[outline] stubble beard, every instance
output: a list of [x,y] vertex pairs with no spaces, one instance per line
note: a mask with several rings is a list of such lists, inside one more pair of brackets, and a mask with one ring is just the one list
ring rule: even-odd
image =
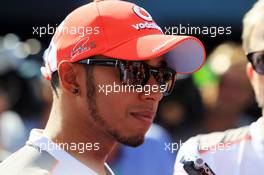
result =
[[123,134],[119,132],[107,123],[100,114],[99,109],[98,111],[98,106],[96,102],[96,98],[97,94],[96,89],[92,68],[87,70],[86,71],[86,76],[87,74],[86,81],[87,92],[86,95],[87,101],[90,111],[90,115],[91,117],[98,126],[103,129],[106,134],[113,138],[117,141],[125,145],[129,146],[136,147],[144,143],[144,136],[143,134],[130,136],[128,137],[121,135]]

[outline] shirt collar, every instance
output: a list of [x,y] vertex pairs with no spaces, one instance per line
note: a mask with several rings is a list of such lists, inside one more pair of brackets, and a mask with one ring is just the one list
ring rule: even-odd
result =
[[[42,150],[46,151],[56,159],[58,160],[60,166],[66,166],[71,165],[73,173],[74,174],[76,173],[76,169],[78,169],[78,174],[81,175],[88,175],[86,174],[93,175],[98,175],[98,174],[88,167],[83,164],[72,156],[67,152],[60,148],[57,144],[50,140],[47,136],[43,134],[43,130],[38,129],[34,129],[30,132],[30,136],[28,142],[27,140],[27,144],[29,144],[33,146],[38,148],[41,152]],[[108,175],[114,175],[114,174],[108,165],[105,162],[105,167],[107,174]]]

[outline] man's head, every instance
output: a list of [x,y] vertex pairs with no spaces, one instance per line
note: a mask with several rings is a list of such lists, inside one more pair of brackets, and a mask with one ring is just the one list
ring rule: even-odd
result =
[[[161,99],[163,95],[161,91],[153,91],[148,94],[143,89],[137,88],[134,89],[131,87],[123,85],[120,79],[120,71],[118,67],[96,66],[87,65],[75,63],[63,62],[58,69],[59,88],[57,88],[58,94],[58,98],[64,98],[64,101],[70,101],[76,105],[71,107],[76,110],[77,110],[83,121],[87,123],[87,125],[96,125],[96,128],[120,142],[127,145],[136,146],[143,142],[145,133],[146,133],[153,121],[158,105],[158,103]],[[146,62],[146,64],[155,67],[160,67],[163,63],[163,58],[159,57]],[[151,87],[155,86],[157,87],[161,86],[157,82],[153,75],[151,76],[148,81],[145,87],[148,85]],[[77,88],[77,92],[73,90]],[[106,89],[109,92],[106,94]]]
[[[148,12],[134,4],[122,1],[112,0],[107,1],[99,1],[90,3],[77,9],[67,16],[56,32],[44,56],[45,66],[41,69],[44,76],[51,81],[54,90],[57,90],[57,96],[53,97],[67,110],[74,110],[80,122],[96,128],[97,132],[101,132],[118,141],[124,144],[132,146],[137,146],[143,142],[145,134],[149,128],[152,122],[156,112],[158,104],[164,94],[168,95],[173,88],[176,73],[190,73],[199,69],[205,61],[205,55],[204,48],[200,41],[194,37],[184,36],[172,36],[164,35],[160,28],[153,20]],[[72,32],[73,28],[81,29],[73,33]],[[80,37],[80,31],[85,31]],[[71,32],[66,30],[71,28]]]
[[254,89],[256,98],[258,103],[260,107],[264,108],[264,78],[262,70],[264,71],[264,22],[263,24],[264,16],[264,2],[263,0],[259,0],[249,12],[245,15],[243,23],[243,33],[242,37],[243,41],[243,47],[248,57],[249,61],[248,65],[247,66],[247,73]]

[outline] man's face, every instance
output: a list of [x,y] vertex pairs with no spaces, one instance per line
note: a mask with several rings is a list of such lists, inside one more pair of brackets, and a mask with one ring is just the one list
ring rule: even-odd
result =
[[[249,52],[251,52],[264,51],[264,25],[262,20],[259,20],[256,24],[247,42],[248,42],[248,48],[245,49]],[[264,107],[264,76],[259,74],[254,71],[252,73],[253,76],[250,79],[250,80],[252,84],[259,107]]]
[[[102,131],[115,139],[119,142],[131,146],[137,146],[143,143],[145,134],[148,130],[152,123],[157,110],[158,104],[162,97],[163,96],[161,92],[152,92],[148,95],[144,92],[125,92],[121,90],[116,89],[114,93],[114,84],[121,86],[119,71],[118,68],[99,66],[95,66],[92,72],[93,76],[93,80],[88,79],[87,84],[87,97],[86,102],[89,107],[92,118],[95,123]],[[148,64],[155,67],[159,67],[163,58],[156,58],[150,61],[147,61],[147,65]],[[152,75],[147,85],[158,85]],[[108,92],[106,96],[106,85],[109,91],[111,87],[113,92]],[[91,86],[91,82],[93,82],[93,86]],[[105,87],[103,92],[102,87]]]

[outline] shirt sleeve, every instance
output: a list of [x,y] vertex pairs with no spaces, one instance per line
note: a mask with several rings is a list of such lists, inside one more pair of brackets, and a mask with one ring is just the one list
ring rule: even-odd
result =
[[186,141],[181,147],[177,154],[175,163],[174,167],[174,171],[173,175],[188,175],[186,171],[184,170],[183,165],[181,162],[181,160],[183,157],[187,157],[192,156],[190,157],[198,156],[198,144],[197,139],[198,138],[194,137]]

